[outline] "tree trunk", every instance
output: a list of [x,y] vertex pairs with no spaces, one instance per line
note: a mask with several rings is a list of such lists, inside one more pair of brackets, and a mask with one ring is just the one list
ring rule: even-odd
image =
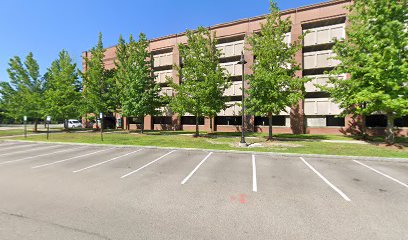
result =
[[36,132],[38,131],[38,119],[35,119],[34,122],[34,127],[33,131]]
[[363,140],[367,140],[368,138],[366,123],[366,115],[362,115],[362,124],[361,128],[362,138]]
[[196,128],[195,137],[199,137],[199,119],[197,114],[196,116]]
[[387,144],[392,145],[395,143],[395,135],[393,129],[394,131],[394,118],[393,114],[388,113],[387,116],[387,125],[385,133],[386,133],[385,140]]
[[145,133],[144,132],[144,116],[142,116],[141,119],[141,134]]
[[269,135],[268,140],[271,141],[273,140],[272,135],[273,137],[272,130],[272,113],[270,113],[268,114],[269,122]]
[[213,133],[214,132],[213,129],[213,122],[212,124],[213,117],[210,117],[210,132]]

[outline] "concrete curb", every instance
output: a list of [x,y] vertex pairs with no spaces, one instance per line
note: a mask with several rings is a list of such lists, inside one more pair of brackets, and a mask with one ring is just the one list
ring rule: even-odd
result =
[[34,142],[46,144],[53,144],[72,145],[95,146],[103,146],[123,148],[134,148],[157,149],[175,150],[196,151],[227,153],[248,154],[264,155],[268,156],[291,157],[310,157],[315,158],[326,159],[351,160],[379,161],[388,162],[397,162],[408,163],[408,158],[396,158],[376,157],[354,156],[331,155],[311,154],[284,153],[268,152],[247,151],[229,150],[202,149],[198,148],[165,147],[151,146],[126,145],[104,144],[79,143],[61,142],[30,141],[20,140],[0,140],[6,142],[23,142],[32,143]]

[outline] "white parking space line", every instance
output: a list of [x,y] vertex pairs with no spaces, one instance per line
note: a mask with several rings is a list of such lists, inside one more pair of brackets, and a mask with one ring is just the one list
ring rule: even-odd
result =
[[[60,145],[58,145],[46,146],[46,147],[38,145],[41,147],[37,148],[31,148],[27,150],[20,151],[7,153],[1,154],[0,155],[1,156],[6,156],[16,154],[30,152],[40,150],[50,149],[60,147]],[[32,144],[35,145],[37,144]]]
[[106,163],[119,159],[124,157],[138,152],[142,150],[143,149],[138,149],[138,150],[119,156],[118,156],[109,160],[104,161],[87,167],[77,170],[73,171],[73,173],[77,173],[88,169],[93,168]]
[[12,163],[18,162],[22,161],[39,157],[51,155],[63,152],[71,151],[81,149],[86,147],[78,147],[80,148],[67,149],[59,151],[49,153],[45,154],[38,155],[34,156],[27,157],[15,160],[6,161],[4,162],[0,162],[0,166],[1,165]]
[[257,175],[256,166],[256,160],[255,155],[252,155],[252,168],[253,182],[252,180],[253,184],[253,192],[257,192],[257,177],[256,173]]
[[5,150],[16,149],[22,148],[25,147],[29,147],[37,144],[31,144],[23,145],[17,144],[19,145],[13,145],[9,147],[4,148],[0,148],[1,151]]
[[183,185],[188,181],[199,168],[213,153],[214,152],[210,152],[201,162],[197,165],[189,175],[185,177],[181,183]]
[[351,199],[344,193],[329,181],[320,173],[312,166],[302,157],[299,158],[315,173],[327,184],[341,196],[342,196],[344,200],[349,201],[351,201]]
[[114,149],[115,148],[108,148],[110,149],[106,149],[100,150],[86,154],[69,158],[53,162],[45,164],[39,165],[32,167],[34,169],[48,166],[64,162],[80,158],[92,155],[98,153]]
[[14,146],[22,145],[18,143],[20,142],[2,142],[4,143],[0,143],[0,147],[9,146],[11,145]]
[[408,188],[408,185],[384,173],[369,166],[356,160],[352,160],[355,162],[381,175],[401,185],[407,188]]
[[177,150],[173,150],[160,157],[152,161],[141,167],[136,170],[129,173],[120,177],[121,178],[125,178],[141,170],[154,163],[167,156],[176,151]]

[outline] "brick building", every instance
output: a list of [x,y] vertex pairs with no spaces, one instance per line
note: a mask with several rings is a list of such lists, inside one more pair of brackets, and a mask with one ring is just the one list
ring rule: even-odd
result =
[[[316,88],[314,84],[325,84],[328,78],[323,72],[332,69],[339,63],[331,58],[334,54],[332,48],[334,43],[333,39],[345,38],[346,13],[345,7],[350,4],[351,0],[336,0],[283,11],[282,12],[283,17],[291,18],[292,24],[291,32],[286,33],[285,41],[289,42],[295,39],[305,31],[309,32],[305,37],[302,51],[297,52],[296,59],[303,68],[296,75],[309,77],[313,80],[305,86],[307,93],[304,100],[300,100],[298,106],[281,113],[273,119],[275,133],[287,133],[336,134],[356,131],[356,121],[349,117],[341,118],[336,116],[342,112],[336,103],[331,101],[328,94]],[[251,18],[224,23],[209,27],[211,31],[215,31],[219,43],[218,47],[223,54],[221,65],[232,75],[232,86],[224,93],[231,100],[227,103],[230,107],[220,112],[213,122],[214,130],[219,131],[240,131],[241,125],[240,106],[235,103],[240,102],[242,94],[241,83],[242,69],[238,63],[241,51],[245,48],[245,37],[260,31],[261,23],[265,21],[265,15]],[[173,69],[173,65],[180,65],[180,59],[177,44],[187,42],[186,36],[182,33],[162,37],[150,40],[149,49],[153,55],[156,80],[162,86],[162,94],[173,96],[173,90],[164,83],[167,75],[179,82],[177,72]],[[151,130],[194,130],[195,120],[194,116],[179,116],[165,110],[162,116],[149,116],[145,118],[145,130]],[[246,126],[249,131],[267,131],[268,122],[266,118],[255,116],[247,116]],[[367,125],[372,133],[383,133],[386,121],[383,115],[374,115],[367,118]],[[121,120],[122,124],[118,127],[134,129],[139,127],[137,118],[121,118],[121,116],[111,116]],[[106,49],[104,62],[106,68],[114,68],[115,53],[116,47]],[[245,67],[245,74],[251,74],[251,68],[254,58],[250,51],[244,51],[245,59],[248,63]],[[210,119],[202,119],[200,129],[210,131]],[[408,118],[397,119],[397,126],[408,127]],[[407,134],[407,128],[401,128],[400,134]],[[84,57],[89,53],[83,52]],[[338,77],[345,78],[346,74]]]

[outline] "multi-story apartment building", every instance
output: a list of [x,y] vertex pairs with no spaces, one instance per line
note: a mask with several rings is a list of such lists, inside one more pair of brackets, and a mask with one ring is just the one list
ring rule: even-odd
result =
[[[273,119],[275,132],[284,133],[337,133],[351,131],[356,126],[351,117],[337,117],[342,111],[337,104],[330,100],[330,96],[314,85],[317,84],[326,84],[328,77],[324,73],[340,63],[332,58],[334,54],[332,48],[334,44],[334,39],[344,39],[347,16],[346,6],[351,4],[351,0],[336,0],[283,11],[281,16],[291,19],[292,23],[291,31],[287,33],[285,39],[288,43],[297,39],[299,35],[307,31],[303,44],[303,49],[297,53],[296,59],[303,69],[297,72],[297,76],[307,76],[313,80],[305,86],[307,93],[304,100],[299,100],[299,105],[281,113]],[[238,63],[241,51],[244,51],[245,60],[249,63],[245,64],[245,74],[252,74],[251,66],[254,61],[254,56],[247,49],[245,38],[250,35],[260,31],[261,25],[265,20],[265,15],[221,24],[210,27],[210,31],[215,31],[218,39],[218,47],[223,54],[220,64],[232,75],[232,85],[224,94],[229,97],[228,108],[220,112],[212,123],[215,131],[240,131],[241,125],[241,107],[237,104],[241,99],[242,93],[241,86],[242,68]],[[149,48],[154,58],[153,66],[157,82],[162,86],[162,94],[173,96],[173,89],[166,85],[166,76],[172,77],[176,83],[180,82],[173,65],[180,65],[180,58],[178,48],[178,44],[187,42],[186,35],[182,33],[162,37],[150,40]],[[172,129],[193,130],[195,122],[194,116],[178,116],[167,109],[161,116],[148,116],[145,120],[145,129],[149,130]],[[245,124],[249,131],[267,131],[268,120],[260,116],[248,116]],[[116,47],[106,48],[105,59],[105,68],[114,68],[115,53]],[[121,127],[128,127],[135,130],[138,126],[137,118],[121,118],[121,116],[113,116],[121,119]],[[374,127],[382,125],[384,120],[382,114],[367,119]],[[210,119],[200,119],[201,130],[210,130]],[[407,126],[408,119],[405,118],[396,123],[402,126]],[[345,78],[348,74],[343,74],[339,78]],[[404,129],[405,135],[408,130]],[[383,130],[377,128],[373,130]]]

